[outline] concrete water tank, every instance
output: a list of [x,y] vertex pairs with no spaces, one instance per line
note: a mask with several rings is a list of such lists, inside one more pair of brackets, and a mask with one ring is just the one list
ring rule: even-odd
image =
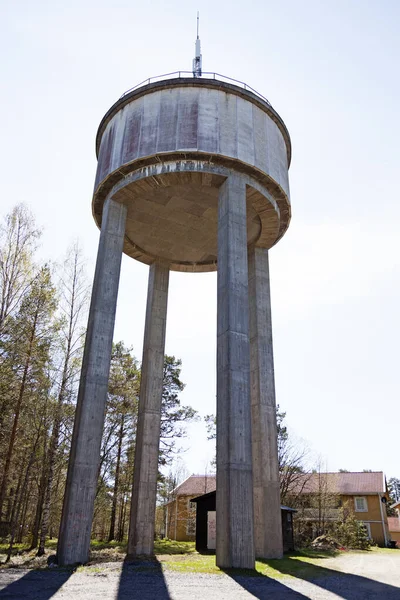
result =
[[104,200],[108,196],[126,205],[128,210],[124,249],[127,255],[149,265],[157,258],[167,262],[171,270],[197,272],[214,271],[217,267],[217,204],[219,187],[231,170],[246,176],[248,244],[270,249],[286,231],[290,218],[288,171],[291,155],[290,139],[285,124],[269,103],[259,95],[238,85],[207,78],[175,78],[148,84],[126,93],[106,114],[99,127],[96,143],[98,163],[93,201],[93,216],[100,227]]

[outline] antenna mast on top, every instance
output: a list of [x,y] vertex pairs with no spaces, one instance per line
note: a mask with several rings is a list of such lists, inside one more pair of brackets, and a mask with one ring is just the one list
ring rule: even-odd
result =
[[195,48],[196,54],[194,59],[193,60],[193,77],[198,78],[196,77],[201,77],[202,73],[202,61],[201,48],[199,36],[199,11],[197,14],[197,36],[195,44]]

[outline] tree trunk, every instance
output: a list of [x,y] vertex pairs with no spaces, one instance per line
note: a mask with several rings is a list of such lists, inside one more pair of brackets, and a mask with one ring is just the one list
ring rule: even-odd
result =
[[43,508],[42,521],[39,546],[37,555],[42,556],[45,552],[45,543],[50,521],[50,508],[51,504],[54,473],[62,418],[64,399],[66,393],[72,349],[74,325],[76,317],[76,300],[75,296],[77,287],[77,256],[75,253],[74,272],[72,286],[68,328],[67,343],[65,354],[62,377],[58,398],[57,405],[49,447],[47,478],[47,483]]
[[21,503],[23,507],[21,521],[18,528],[16,542],[20,545],[23,541],[23,536],[26,522],[26,518],[29,502],[30,495],[29,491],[31,491],[27,487],[23,502]]
[[36,549],[39,541],[39,534],[40,526],[43,510],[43,505],[46,489],[45,490],[46,482],[46,471],[47,473],[46,465],[46,461],[44,461],[41,478],[39,486],[37,503],[34,522],[32,530],[32,540],[30,550]]
[[47,482],[44,499],[42,516],[42,520],[39,546],[37,554],[38,556],[42,556],[45,552],[45,543],[48,530],[50,515],[50,510],[54,472],[60,428],[61,419],[62,396],[60,392],[59,399],[59,403],[56,414],[50,444],[49,451],[47,475]]
[[8,481],[10,467],[15,441],[22,402],[25,390],[26,382],[32,354],[33,343],[35,336],[39,309],[37,308],[34,318],[29,344],[28,351],[26,359],[17,403],[11,435],[4,469],[2,482],[0,490],[0,518],[1,518],[4,500],[5,498]]
[[7,553],[7,557],[5,562],[8,563],[10,560],[13,548],[15,536],[17,530],[21,508],[22,503],[22,499],[26,493],[29,477],[30,470],[34,462],[36,450],[37,445],[40,433],[38,434],[31,453],[26,471],[24,480],[15,516],[11,525],[11,536],[9,546]]
[[110,529],[108,539],[109,542],[114,540],[115,534],[115,527],[116,515],[117,501],[119,489],[120,467],[122,447],[123,440],[124,434],[124,414],[122,414],[118,440],[118,447],[116,468],[113,494]]
[[121,513],[119,532],[118,541],[122,542],[124,538],[125,529],[126,521],[126,512],[127,504],[128,502],[125,493],[122,500]]
[[116,540],[120,542],[122,541],[123,537],[123,529],[122,525],[123,521],[123,515],[125,498],[125,494],[123,493],[121,497],[120,505],[119,510],[118,526],[118,530]]
[[20,474],[18,480],[17,487],[15,491],[14,500],[12,504],[12,506],[10,518],[10,522],[11,526],[14,521],[20,494],[21,487],[23,482],[24,471],[25,467],[25,463],[23,461],[21,468]]

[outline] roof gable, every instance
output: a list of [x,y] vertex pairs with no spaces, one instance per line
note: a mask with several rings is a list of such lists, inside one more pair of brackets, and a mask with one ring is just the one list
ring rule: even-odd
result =
[[216,490],[216,475],[192,475],[186,479],[186,480],[176,487],[174,491],[174,495],[185,495],[196,496],[204,494]]

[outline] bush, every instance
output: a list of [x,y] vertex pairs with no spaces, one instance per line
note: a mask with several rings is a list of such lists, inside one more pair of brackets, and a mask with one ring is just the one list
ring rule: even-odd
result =
[[352,514],[343,518],[343,520],[337,523],[334,528],[335,536],[342,545],[348,548],[355,549],[368,550],[371,546],[371,540],[369,539],[367,530],[364,524],[360,521],[356,519]]

